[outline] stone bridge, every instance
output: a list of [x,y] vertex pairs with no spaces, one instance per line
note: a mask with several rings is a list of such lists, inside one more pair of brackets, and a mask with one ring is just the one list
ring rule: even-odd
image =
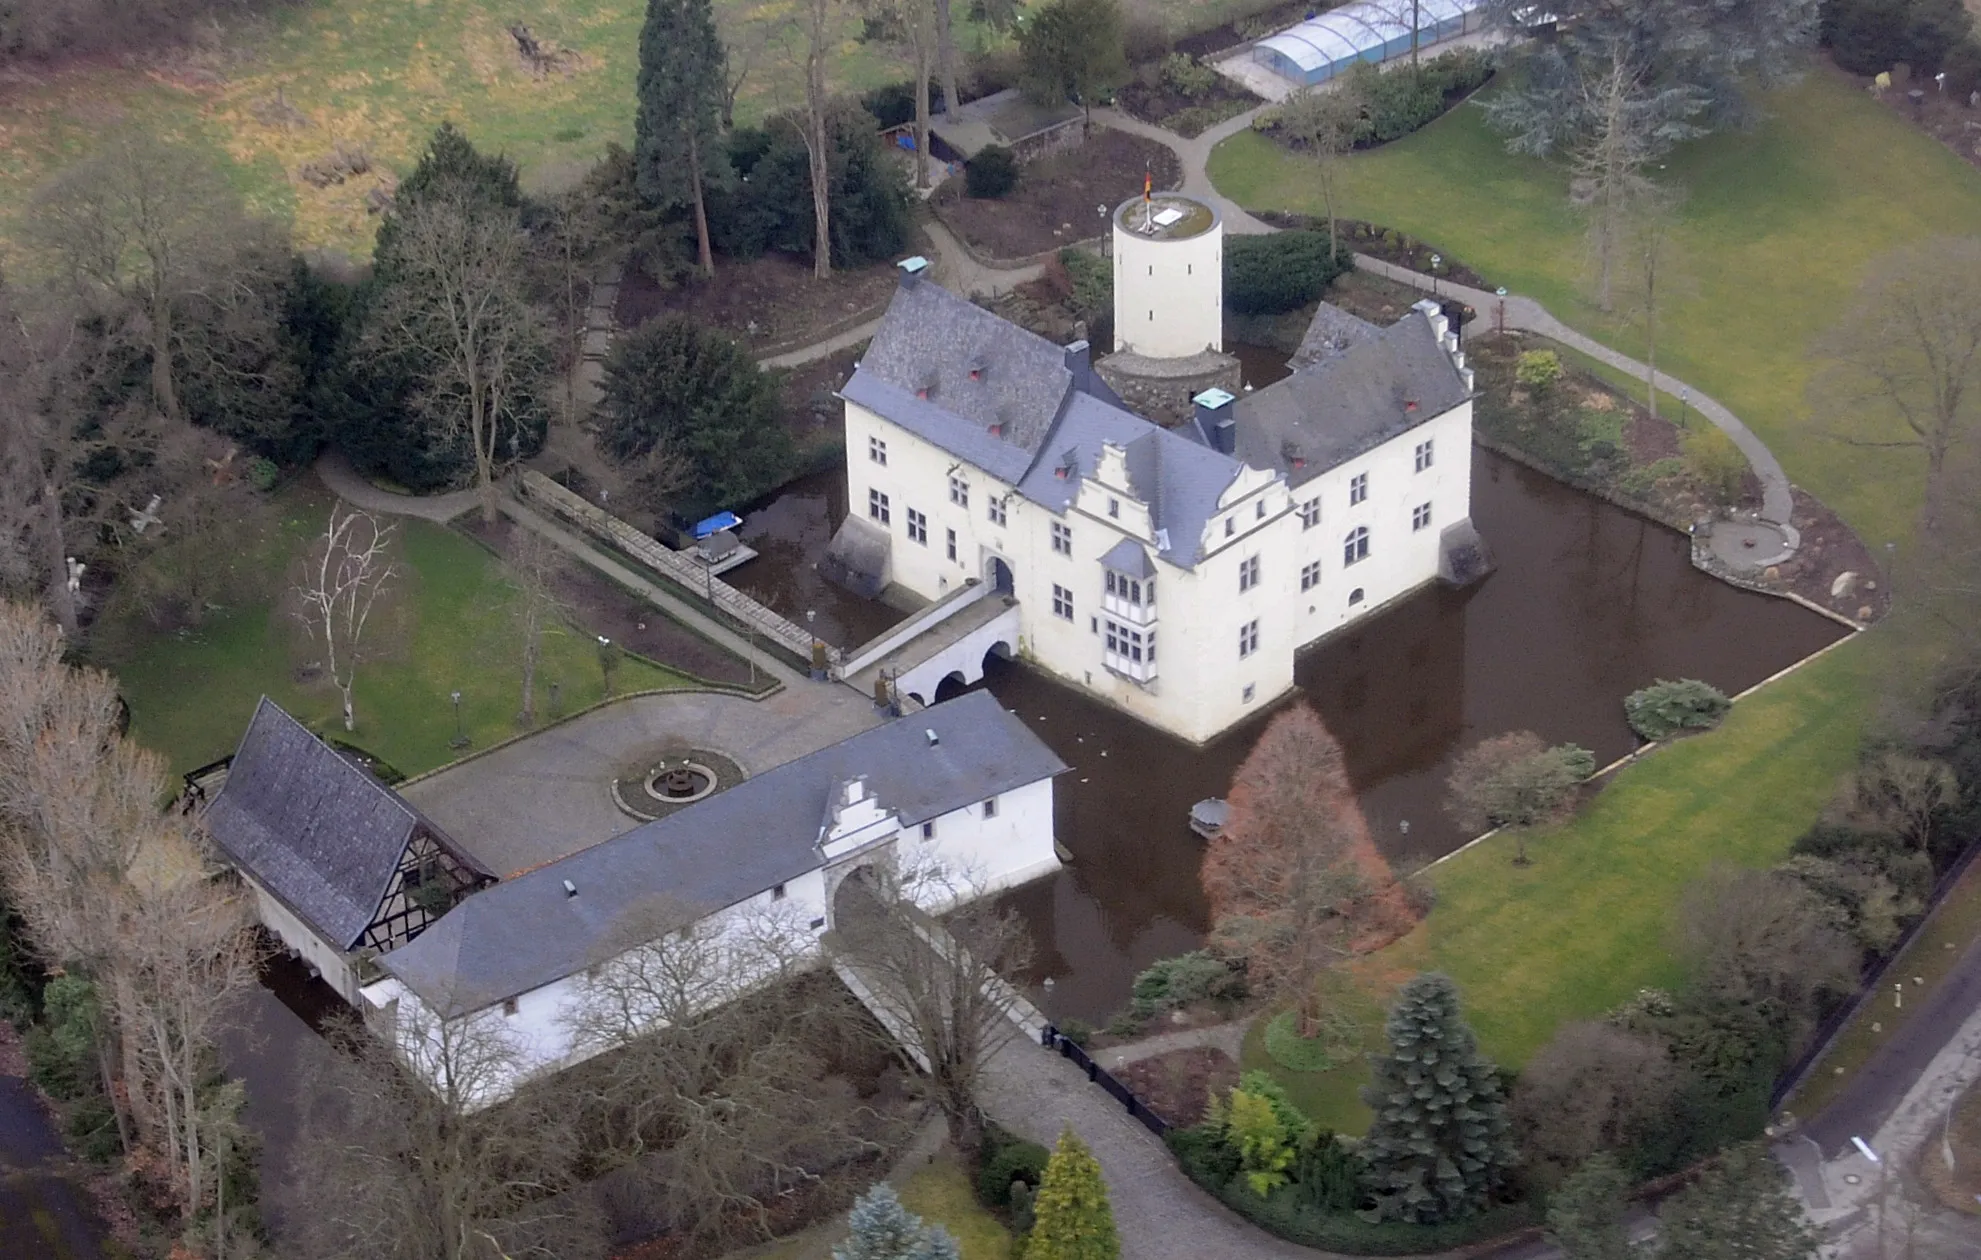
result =
[[897,694],[925,706],[934,703],[938,686],[952,678],[964,687],[983,679],[985,657],[993,652],[1007,659],[1016,656],[1019,643],[1020,610],[1016,601],[978,582],[923,611],[922,618],[913,619],[849,657],[841,678],[871,695],[875,681],[884,674],[894,680]]

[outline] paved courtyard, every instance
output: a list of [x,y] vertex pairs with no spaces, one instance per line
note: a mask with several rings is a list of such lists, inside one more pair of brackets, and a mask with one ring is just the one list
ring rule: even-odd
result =
[[705,691],[630,697],[402,787],[403,795],[493,870],[505,877],[569,855],[640,825],[612,803],[608,785],[615,772],[663,745],[682,744],[721,753],[751,777],[879,724],[880,717],[869,699],[840,684],[797,682],[760,701]]

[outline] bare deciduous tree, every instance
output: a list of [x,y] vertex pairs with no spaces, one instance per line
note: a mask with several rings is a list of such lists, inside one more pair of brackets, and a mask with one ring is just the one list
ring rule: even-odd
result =
[[829,65],[837,44],[836,18],[839,14],[839,0],[797,0],[780,40],[786,61],[802,72],[804,103],[800,130],[809,156],[809,176],[814,212],[814,275],[823,281],[832,275],[830,220],[830,156],[832,151],[829,124],[831,102],[827,80]]
[[1336,207],[1341,160],[1351,152],[1360,128],[1364,103],[1355,76],[1346,76],[1322,88],[1307,88],[1290,95],[1279,108],[1279,129],[1310,159],[1319,180],[1327,216],[1331,252],[1339,253]]
[[307,555],[302,579],[294,589],[301,603],[295,614],[310,638],[325,653],[325,672],[339,692],[345,730],[355,730],[353,695],[356,673],[367,648],[366,632],[376,605],[397,572],[390,551],[396,526],[383,526],[368,513],[334,504],[325,531]]
[[1234,776],[1225,828],[1206,850],[1202,875],[1211,910],[1213,943],[1229,955],[1246,960],[1249,983],[1269,999],[1296,1004],[1303,1035],[1313,1035],[1321,1016],[1316,981],[1327,969],[1356,951],[1393,938],[1408,926],[1410,915],[1386,863],[1376,851],[1349,782],[1341,747],[1311,707],[1301,703],[1274,718]]
[[[1030,937],[1015,914],[992,903],[969,875],[904,856],[897,861],[865,866],[848,876],[836,898],[835,943],[889,1014],[890,1038],[906,1038],[912,1048],[889,1042],[918,1060],[923,1074],[916,1078],[946,1117],[952,1141],[964,1152],[977,1151],[984,1135],[976,1097],[985,1063],[1018,1033],[1012,1013],[1020,997],[1009,982],[1029,961]],[[927,911],[951,904],[961,907],[938,922]]]
[[1960,803],[1959,779],[1946,762],[1890,750],[1866,762],[1854,772],[1835,805],[1835,812],[1848,824],[1894,837],[1913,850],[1924,849],[1936,817]]
[[529,290],[529,242],[515,210],[449,191],[416,201],[397,215],[394,254],[399,273],[366,326],[365,341],[370,348],[389,355],[417,346],[426,366],[413,398],[417,411],[449,435],[466,435],[472,445],[483,521],[497,519],[497,475],[517,454],[517,433],[535,408],[547,357],[541,318]]
[[1589,222],[1588,242],[1597,303],[1605,313],[1614,309],[1613,276],[1624,247],[1629,221],[1652,186],[1643,171],[1661,147],[1655,134],[1659,116],[1648,100],[1643,68],[1622,40],[1612,40],[1598,72],[1577,85],[1590,126],[1580,137],[1571,155],[1571,169],[1580,186]]
[[[1981,288],[1981,238],[1936,238],[1896,250],[1880,258],[1867,273],[1849,310],[1815,349],[1821,368],[1809,383],[1811,407],[1842,441],[1865,447],[1917,448],[1927,458],[1929,523],[1942,491],[1941,472],[1954,445],[1974,435],[1981,417],[1981,305],[1973,297]],[[1866,412],[1895,419],[1908,436],[1883,439],[1864,436],[1862,422]]]
[[1647,372],[1647,407],[1653,418],[1658,415],[1657,358],[1659,318],[1682,279],[1674,234],[1683,193],[1671,187],[1646,183],[1623,225],[1622,270],[1626,294],[1624,310],[1645,335]]
[[1560,1180],[1593,1154],[1627,1148],[1649,1124],[1664,1117],[1679,1084],[1667,1047],[1654,1037],[1598,1022],[1576,1022],[1563,1025],[1522,1071],[1509,1108],[1529,1166],[1539,1166],[1546,1181]]
[[527,727],[536,724],[536,679],[541,662],[544,636],[568,607],[558,591],[558,583],[565,570],[565,555],[557,545],[536,532],[518,525],[512,535],[512,546],[507,565],[508,581],[514,592],[510,615],[521,640],[521,661],[522,669],[520,723]]
[[1825,992],[1846,992],[1856,981],[1858,956],[1850,941],[1832,926],[1832,916],[1814,893],[1794,877],[1771,871],[1717,868],[1689,889],[1679,913],[1679,946],[1691,963],[1697,982],[1713,995],[1738,1002],[1777,1002],[1793,1039],[1799,1039],[1813,1023],[1817,999]]
[[1515,862],[1525,865],[1527,830],[1564,820],[1573,809],[1577,785],[1594,771],[1593,755],[1571,744],[1550,748],[1533,732],[1517,730],[1479,742],[1460,755],[1447,781],[1447,809],[1462,828],[1475,833],[1502,827],[1515,829],[1519,846]]
[[862,10],[898,34],[895,40],[898,56],[910,72],[915,105],[914,121],[915,161],[914,188],[925,191],[929,185],[928,163],[930,115],[929,82],[937,63],[947,22],[946,0],[861,0]]
[[485,1019],[439,1020],[414,1003],[400,1005],[393,1016],[399,1059],[387,1041],[352,1021],[332,1032],[338,1053],[322,1057],[317,1073],[304,1084],[304,1120],[292,1175],[321,1190],[298,1220],[292,1245],[308,1260],[584,1260],[606,1251],[596,1203],[579,1185],[578,1103],[557,1074],[527,1086],[499,1105],[482,1106],[483,1099],[506,1090],[520,1064],[511,1041]]

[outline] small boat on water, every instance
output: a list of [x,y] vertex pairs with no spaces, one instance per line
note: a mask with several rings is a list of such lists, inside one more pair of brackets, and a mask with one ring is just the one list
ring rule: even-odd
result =
[[1194,833],[1207,841],[1216,839],[1226,823],[1227,805],[1223,798],[1208,798],[1198,802],[1190,808],[1189,826]]

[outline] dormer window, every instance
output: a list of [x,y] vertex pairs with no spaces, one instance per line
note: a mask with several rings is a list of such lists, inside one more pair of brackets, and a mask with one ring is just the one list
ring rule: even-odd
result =
[[1002,423],[993,423],[987,427],[989,435],[994,438],[1001,438],[1003,435],[1003,427]]
[[1110,518],[1118,518],[1120,513],[1120,503],[1118,499],[1111,497],[1107,501],[1107,513]]

